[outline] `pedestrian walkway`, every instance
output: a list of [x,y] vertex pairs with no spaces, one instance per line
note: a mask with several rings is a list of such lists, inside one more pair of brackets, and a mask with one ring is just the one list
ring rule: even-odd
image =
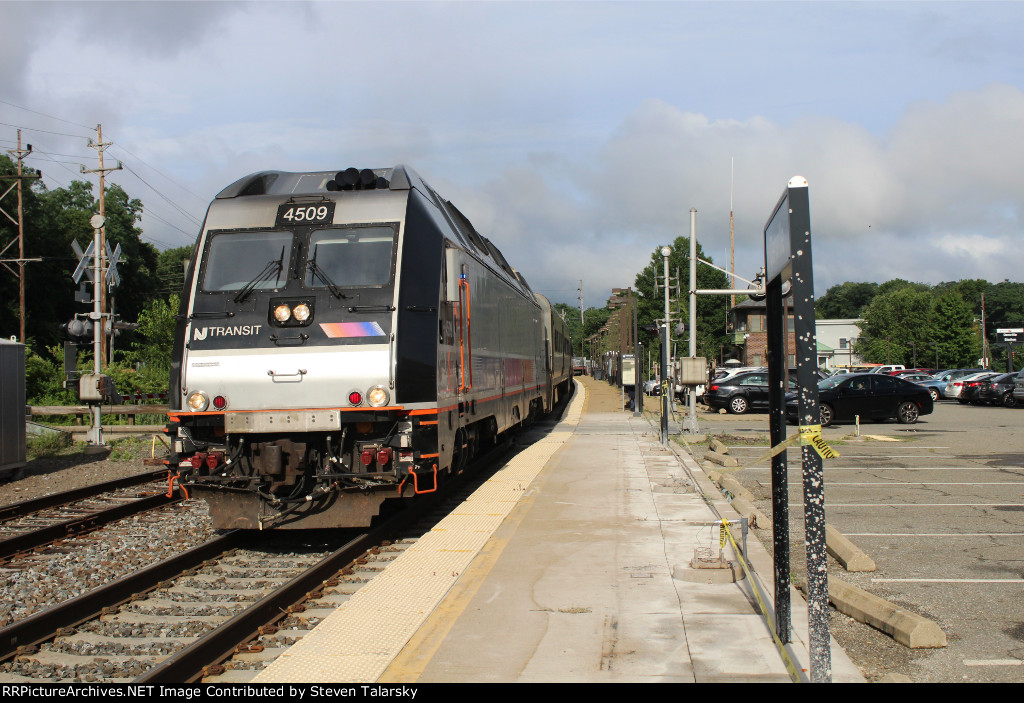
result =
[[[492,480],[503,486],[492,499],[481,494],[437,527],[443,539],[409,557],[409,570],[397,559],[390,589],[404,583],[408,596],[387,589],[387,599],[361,592],[255,680],[259,681],[378,681],[382,683],[470,682],[646,682],[791,681],[792,677],[758,609],[749,579],[733,581],[740,568],[694,569],[695,553],[705,565],[718,553],[720,518],[705,498],[712,489],[693,464],[660,445],[658,428],[622,409],[620,391],[586,377],[564,419],[555,426],[535,430],[542,441],[528,449],[534,456],[509,464],[516,495],[511,498],[504,468]],[[808,666],[805,605],[794,590],[794,643],[787,648],[798,677],[806,679]],[[760,587],[770,605],[771,571],[765,552],[752,537],[747,548],[763,574]],[[864,680],[839,647],[833,645],[833,680]],[[425,573],[417,558],[441,566]]]

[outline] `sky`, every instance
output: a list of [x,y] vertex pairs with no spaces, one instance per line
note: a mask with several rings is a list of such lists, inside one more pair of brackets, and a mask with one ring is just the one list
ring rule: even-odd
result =
[[64,186],[98,163],[87,141],[102,123],[107,158],[125,166],[108,177],[144,203],[143,238],[162,249],[193,243],[210,199],[224,187],[250,172],[324,170],[408,165],[458,206],[540,293],[575,306],[581,279],[586,307],[603,305],[613,287],[628,287],[658,248],[690,232],[690,208],[696,208],[697,240],[716,264],[728,267],[730,204],[735,217],[736,273],[749,280],[763,263],[763,227],[791,176],[808,180],[816,294],[845,281],[1023,280],[1024,53],[1015,48],[1024,31],[1023,2],[290,2],[0,2],[0,149],[14,149],[18,127],[35,151],[25,163],[42,170],[47,188]]

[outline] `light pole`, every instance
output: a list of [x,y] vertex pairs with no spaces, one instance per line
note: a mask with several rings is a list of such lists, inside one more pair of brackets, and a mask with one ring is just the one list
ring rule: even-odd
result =
[[661,441],[663,445],[668,445],[668,426],[669,398],[670,388],[668,380],[668,365],[670,320],[669,299],[669,281],[668,277],[669,267],[669,257],[672,251],[670,246],[664,246],[661,250],[664,266],[664,308],[665,316],[662,343],[661,366],[661,400],[662,410],[660,427],[661,431]]

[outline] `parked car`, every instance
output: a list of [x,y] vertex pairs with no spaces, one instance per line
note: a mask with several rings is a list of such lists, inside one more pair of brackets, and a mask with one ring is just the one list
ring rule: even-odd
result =
[[1019,371],[998,375],[989,379],[980,386],[978,396],[980,402],[995,405],[1001,405],[1005,407],[1014,407],[1017,403],[1013,393],[1015,382],[1020,375]]
[[932,374],[916,371],[914,372],[895,374],[890,374],[899,378],[916,383],[920,383],[924,381],[933,380]]
[[982,375],[992,373],[990,370],[981,369],[974,372],[963,375],[959,377],[952,378],[947,384],[944,394],[946,398],[958,399],[963,389],[964,382],[969,382]]
[[[818,383],[820,414],[820,425],[825,426],[841,422],[852,422],[857,417],[880,421],[895,417],[899,423],[914,424],[921,416],[933,412],[933,401],[928,391],[919,385],[886,374],[866,373],[832,377]],[[788,394],[786,408],[787,420],[794,424],[798,422],[797,394]]]
[[870,373],[890,374],[896,371],[900,371],[905,370],[905,365],[882,365],[881,366],[875,367],[871,369]]
[[1014,383],[1013,397],[1017,404],[1024,404],[1024,373],[1019,373]]
[[[709,408],[717,410],[723,408],[734,414],[742,414],[752,409],[767,410],[769,406],[768,372],[766,370],[742,373],[714,381],[709,384],[702,400]],[[788,384],[791,389],[796,389],[795,379],[791,377]]]
[[915,368],[913,369],[906,369],[890,372],[890,375],[903,377],[917,373],[921,373],[929,376],[929,377],[934,375],[937,369],[923,368]]
[[980,403],[980,391],[982,386],[988,383],[989,380],[999,375],[993,372],[976,375],[968,380],[962,381],[961,391],[957,399],[962,404],[966,404],[971,403],[976,404]]
[[941,380],[933,378],[914,382],[927,389],[934,403],[941,399],[945,398],[944,392],[948,382],[944,380]]

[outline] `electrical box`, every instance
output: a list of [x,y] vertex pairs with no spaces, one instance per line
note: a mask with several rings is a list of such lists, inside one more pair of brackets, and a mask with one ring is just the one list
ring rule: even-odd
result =
[[26,465],[26,405],[25,347],[20,343],[0,339],[0,478],[12,474]]
[[631,386],[636,385],[636,361],[634,355],[623,355],[622,360],[622,385],[627,386]]
[[707,384],[708,380],[708,370],[707,359],[704,357],[684,357],[677,360],[677,383],[684,386],[694,386]]
[[81,401],[94,402],[110,401],[114,393],[114,386],[113,381],[110,377],[103,374],[83,374],[79,379],[79,398]]

